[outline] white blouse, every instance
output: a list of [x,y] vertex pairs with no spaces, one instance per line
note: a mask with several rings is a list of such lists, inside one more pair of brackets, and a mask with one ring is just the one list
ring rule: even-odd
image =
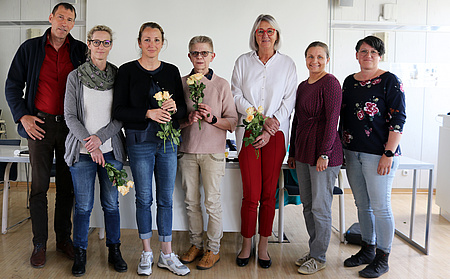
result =
[[[284,133],[286,152],[289,140],[290,117],[295,105],[297,82],[297,76],[295,63],[291,58],[286,55],[277,52],[269,59],[265,65],[260,61],[256,51],[252,51],[242,55],[236,60],[231,81],[231,88],[239,117],[238,125],[243,125],[242,121],[246,116],[246,109],[250,107],[258,108],[260,105],[265,109],[263,114],[271,118],[275,116],[280,123],[280,130]],[[240,152],[242,145],[245,128],[239,126],[236,130],[236,138],[238,153]]]

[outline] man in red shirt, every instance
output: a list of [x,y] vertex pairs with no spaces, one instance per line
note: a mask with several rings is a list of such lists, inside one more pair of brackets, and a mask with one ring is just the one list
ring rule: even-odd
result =
[[[5,94],[15,122],[18,123],[18,131],[21,136],[28,139],[28,143],[32,168],[32,180],[30,200],[30,210],[32,225],[34,250],[29,261],[33,267],[44,267],[46,260],[46,246],[48,238],[48,227],[47,196],[54,156],[56,159],[56,199],[54,225],[56,236],[56,250],[64,253],[69,258],[73,259],[73,245],[70,237],[72,228],[71,219],[73,200],[73,186],[70,171],[63,158],[65,151],[65,141],[68,131],[63,115],[65,90],[67,75],[85,61],[86,44],[73,38],[69,33],[74,26],[76,14],[75,8],[67,3],[59,3],[54,8],[49,17],[50,27],[42,37],[34,38],[26,41],[19,48],[11,64],[6,83]],[[26,84],[25,95],[23,91]]]

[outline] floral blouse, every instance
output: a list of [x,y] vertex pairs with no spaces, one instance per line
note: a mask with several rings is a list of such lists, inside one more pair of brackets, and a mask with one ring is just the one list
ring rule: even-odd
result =
[[[340,131],[343,148],[353,151],[380,155],[384,152],[390,131],[402,133],[406,117],[405,108],[405,96],[401,80],[395,75],[389,72],[385,72],[379,76],[367,81],[357,81],[352,74],[346,78],[343,85],[343,93],[340,126]],[[399,146],[395,152],[397,156],[401,153]]]

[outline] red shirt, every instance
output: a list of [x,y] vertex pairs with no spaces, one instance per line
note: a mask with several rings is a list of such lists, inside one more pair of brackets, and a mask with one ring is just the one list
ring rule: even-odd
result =
[[67,76],[74,68],[70,58],[70,44],[67,37],[65,41],[57,52],[48,39],[45,46],[45,58],[40,71],[38,86],[35,99],[35,106],[38,110],[55,115],[64,115],[64,98]]

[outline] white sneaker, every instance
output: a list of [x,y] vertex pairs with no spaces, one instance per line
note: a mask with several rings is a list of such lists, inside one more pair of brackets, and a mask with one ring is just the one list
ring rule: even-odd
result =
[[304,263],[310,259],[311,257],[309,253],[309,252],[305,254],[300,258],[296,260],[295,264],[300,267]]
[[188,274],[189,272],[190,274],[190,270],[188,267],[181,263],[178,256],[172,252],[170,255],[170,257],[166,258],[163,256],[163,252],[161,250],[161,252],[157,266],[161,268],[165,268],[173,272],[174,274],[183,276]]
[[153,257],[153,253],[151,252],[147,252],[143,251],[141,255],[140,261],[138,267],[137,273],[140,275],[149,275],[152,273]]
[[313,258],[311,258],[302,265],[300,267],[298,270],[299,273],[307,275],[313,274],[325,268],[326,267],[326,263],[322,263]]

